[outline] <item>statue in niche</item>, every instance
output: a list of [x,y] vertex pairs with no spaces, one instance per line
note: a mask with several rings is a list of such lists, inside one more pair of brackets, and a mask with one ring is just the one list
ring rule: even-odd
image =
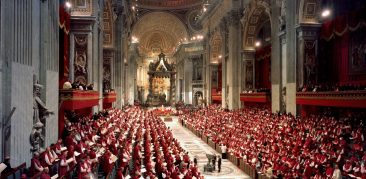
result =
[[246,88],[248,89],[252,89],[253,87],[253,65],[251,61],[249,61],[248,63],[247,61],[246,70]]
[[316,72],[316,68],[315,55],[310,54],[306,54],[305,68],[306,70],[306,82],[309,84],[315,83]]
[[104,66],[103,69],[103,91],[105,92],[109,92],[111,89],[111,74],[110,70],[108,66]]
[[280,29],[278,30],[282,31],[285,30],[286,26],[286,18],[285,20],[286,16],[286,0],[278,0],[281,1],[281,7],[280,16],[278,17],[279,19],[279,27]]
[[44,103],[40,98],[40,92],[43,87],[42,85],[41,85],[37,82],[35,82],[33,89],[33,108],[34,112],[33,117],[33,127],[32,132],[30,135],[30,142],[32,146],[31,152],[39,152],[44,142],[44,130],[46,118],[50,117],[49,116],[49,115],[53,115],[54,113],[48,110],[48,109]]

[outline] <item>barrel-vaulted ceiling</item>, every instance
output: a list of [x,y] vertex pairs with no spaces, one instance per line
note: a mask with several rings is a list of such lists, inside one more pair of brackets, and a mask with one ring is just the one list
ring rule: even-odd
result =
[[202,0],[138,0],[138,3],[140,7],[150,9],[161,9],[159,10],[166,9],[185,9],[196,6],[202,3]]
[[174,15],[170,13],[166,12],[151,12],[153,13],[148,13],[141,17],[133,27],[132,36],[139,41],[138,45],[139,51],[143,56],[148,57],[153,57],[158,55],[162,50],[167,56],[171,56],[174,54],[175,50],[179,44],[178,44],[181,39],[187,38],[188,35],[186,27],[182,21]]

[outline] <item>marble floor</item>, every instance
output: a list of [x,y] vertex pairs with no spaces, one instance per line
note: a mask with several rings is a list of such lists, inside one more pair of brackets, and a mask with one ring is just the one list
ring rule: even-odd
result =
[[229,161],[225,159],[222,160],[222,165],[220,174],[217,171],[217,167],[215,172],[204,172],[203,166],[207,163],[208,159],[207,160],[206,154],[213,154],[218,155],[218,153],[189,130],[179,124],[177,118],[173,116],[173,121],[169,122],[165,122],[167,126],[169,126],[172,130],[174,137],[179,140],[182,147],[187,151],[188,151],[191,158],[193,161],[194,156],[197,156],[198,161],[198,165],[200,169],[200,172],[204,175],[205,179],[249,179],[250,177],[243,172]]

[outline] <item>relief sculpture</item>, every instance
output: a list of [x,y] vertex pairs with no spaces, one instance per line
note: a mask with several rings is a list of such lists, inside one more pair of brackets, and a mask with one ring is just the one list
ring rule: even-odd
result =
[[41,89],[44,87],[37,82],[34,83],[33,92],[33,112],[34,110],[33,119],[33,126],[32,131],[30,135],[31,152],[39,152],[41,151],[43,146],[44,146],[44,135],[46,118],[50,117],[49,116],[54,114],[53,112],[49,111],[44,102],[40,99],[41,93]]

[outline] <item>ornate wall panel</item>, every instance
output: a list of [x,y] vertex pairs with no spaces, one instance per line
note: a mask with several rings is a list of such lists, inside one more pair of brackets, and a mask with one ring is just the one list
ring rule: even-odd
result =
[[92,15],[93,10],[92,5],[92,0],[72,0],[71,2],[73,6],[71,11],[71,15],[74,16],[88,16]]
[[74,56],[74,71],[75,81],[78,81],[82,83],[87,84],[88,77],[87,68],[88,57],[87,56],[87,46],[88,38],[87,34],[75,34],[74,43],[75,41]]
[[112,72],[111,68],[113,57],[113,52],[110,50],[104,50],[103,53],[103,91],[105,92],[111,89],[111,81],[112,77],[111,70]]
[[300,4],[300,14],[299,12],[300,18],[300,23],[314,23],[318,22],[318,15],[320,2],[319,1],[321,0],[302,0]]
[[219,32],[217,31],[216,31],[213,36],[210,43],[211,48],[211,52],[210,63],[217,63],[217,64],[221,62],[221,59],[223,55],[222,52],[222,38]]
[[113,19],[112,14],[113,16],[111,9],[111,5],[110,1],[106,1],[104,8],[103,15],[103,29],[104,35],[103,46],[106,47],[112,47],[113,45],[113,29],[114,31],[113,24]]
[[253,70],[254,69],[253,66],[253,61],[248,60],[247,62],[246,60],[246,69],[245,84],[248,89],[253,89],[254,85]]

